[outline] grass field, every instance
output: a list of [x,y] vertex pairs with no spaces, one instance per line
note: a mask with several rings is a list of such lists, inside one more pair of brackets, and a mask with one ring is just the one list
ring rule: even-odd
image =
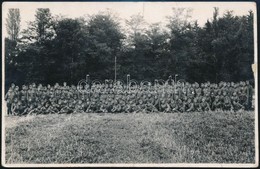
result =
[[204,113],[174,113],[168,114],[164,113],[152,114],[129,114],[125,113],[115,114],[74,114],[70,115],[64,114],[58,114],[42,115],[22,117],[6,117],[6,163],[109,163],[255,163],[254,130],[254,112],[206,112]]

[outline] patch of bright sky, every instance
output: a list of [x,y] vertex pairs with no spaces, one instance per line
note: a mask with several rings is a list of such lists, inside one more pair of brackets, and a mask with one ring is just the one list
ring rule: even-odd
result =
[[98,13],[100,11],[105,11],[107,8],[116,13],[119,18],[121,18],[122,26],[124,25],[124,20],[129,19],[131,15],[134,15],[139,13],[143,14],[145,19],[147,23],[153,23],[160,22],[164,25],[167,21],[166,16],[170,16],[172,13],[172,8],[189,8],[193,9],[192,16],[191,20],[197,20],[199,25],[203,26],[207,20],[212,18],[213,12],[213,7],[219,7],[219,13],[221,17],[225,11],[229,10],[233,10],[233,14],[239,16],[243,15],[247,15],[249,10],[255,11],[256,7],[254,2],[6,2],[2,4],[2,12],[3,30],[5,33],[5,23],[9,7],[10,8],[19,8],[21,16],[21,30],[27,27],[27,21],[33,21],[35,16],[35,12],[37,8],[50,8],[51,13],[54,15],[63,15],[69,18],[75,18],[90,14],[90,15]]

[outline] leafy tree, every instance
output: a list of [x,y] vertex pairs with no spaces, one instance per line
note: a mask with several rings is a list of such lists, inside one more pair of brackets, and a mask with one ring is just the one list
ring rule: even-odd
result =
[[6,19],[6,26],[9,39],[13,41],[17,41],[19,35],[20,29],[20,25],[21,19],[20,14],[20,10],[16,8],[11,8],[13,9],[9,9],[7,18]]
[[8,14],[6,20],[6,28],[8,36],[8,38],[5,38],[5,70],[6,82],[6,86],[8,86],[11,84],[9,83],[17,82],[18,78],[17,71],[17,58],[19,50],[18,46],[17,45],[19,41],[20,24],[21,20],[20,14],[20,10],[16,8],[13,8],[8,10]]
[[22,35],[20,47],[22,50],[19,55],[18,59],[20,60],[18,67],[19,71],[23,73],[25,82],[29,83],[33,81],[37,82],[46,83],[46,79],[48,68],[51,63],[49,58],[53,44],[52,41],[55,36],[54,28],[55,24],[53,23],[51,14],[49,8],[37,8],[34,21],[28,23],[28,28],[22,31]]
[[114,19],[113,15],[110,13],[98,13],[100,14],[90,16],[90,17],[87,23],[87,30],[89,35],[89,39],[90,45],[89,43],[88,53],[91,58],[92,63],[89,66],[89,73],[92,73],[93,78],[102,79],[108,78],[113,79],[114,77],[114,59],[119,56],[119,53],[122,46],[122,42],[124,38],[124,34],[122,32],[118,21]]
[[55,35],[54,28],[53,18],[50,12],[50,9],[48,8],[39,8],[36,10],[35,19],[35,20],[31,22],[28,23],[28,27],[27,29],[23,31],[24,36],[22,38],[28,42],[36,42],[40,44],[53,39]]
[[89,55],[86,52],[89,42],[89,37],[86,29],[85,22],[79,19],[68,19],[66,18],[59,21],[58,22],[55,28],[56,35],[57,35],[53,43],[55,44],[52,49],[53,53],[49,57],[52,63],[49,70],[48,76],[49,80],[55,82],[56,79],[59,79],[59,83],[65,81],[72,84],[76,83],[79,79],[79,77],[84,77],[85,74],[87,70],[88,66],[88,59]]

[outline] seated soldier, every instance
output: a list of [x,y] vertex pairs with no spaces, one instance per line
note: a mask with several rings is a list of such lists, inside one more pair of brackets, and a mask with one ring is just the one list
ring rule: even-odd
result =
[[97,112],[97,105],[95,100],[92,100],[89,105],[88,110],[87,108],[87,112],[94,113],[92,112]]
[[107,113],[108,112],[106,107],[107,103],[106,101],[103,101],[101,104],[98,112],[103,113]]
[[149,112],[158,112],[158,111],[154,104],[154,99],[150,96],[152,95],[148,95],[149,99],[148,97],[146,105],[147,106],[146,111]]
[[202,97],[202,102],[200,104],[201,110],[204,111],[211,111],[209,103],[206,102],[206,97]]
[[146,106],[147,105],[143,104],[142,98],[141,97],[138,101],[136,114],[137,113],[144,113],[146,110]]
[[134,101],[131,103],[131,107],[130,112],[137,113],[138,109],[138,108],[135,101]]
[[74,108],[73,113],[84,113],[84,105],[82,104],[82,100],[79,100],[75,107],[75,110]]
[[176,95],[175,98],[176,103],[178,107],[178,112],[182,112],[182,111],[183,107],[182,109],[183,103],[183,102],[179,95]]
[[200,96],[196,97],[193,99],[194,109],[194,111],[201,112],[202,110],[200,104],[202,102],[199,102],[198,97]]
[[68,105],[66,104],[64,104],[59,112],[59,114],[65,113],[69,113],[70,111],[70,109]]
[[190,97],[187,102],[188,102],[186,111],[189,112],[193,112],[194,110],[194,103],[192,102],[191,101]]
[[24,111],[25,107],[21,105],[23,104],[22,103],[19,99],[19,101],[16,102],[18,103],[12,104],[11,109],[11,110],[14,116],[15,115],[21,115]]
[[240,95],[237,95],[239,104],[241,104],[246,110],[247,104],[247,96],[245,94],[241,93]]
[[29,107],[25,109],[23,114],[31,115],[35,109],[35,105],[34,104],[30,104],[30,106]]
[[182,101],[179,105],[179,111],[181,112],[185,112],[186,111],[188,107],[188,104],[187,99],[188,101],[187,96],[183,96],[183,100]]
[[165,112],[170,111],[170,107],[169,106],[164,99],[165,98],[161,98],[160,101],[159,113],[160,112]]
[[48,112],[47,111],[49,106],[49,102],[47,101],[48,102],[44,102],[42,107],[40,109],[40,113],[43,114],[47,114]]
[[114,113],[117,111],[118,100],[114,100],[112,103],[112,107],[111,112]]
[[244,110],[244,106],[243,105],[239,103],[239,99],[236,93],[234,91],[232,98],[231,97],[232,103],[232,107],[234,111],[239,111]]
[[171,112],[171,108],[169,103],[166,101],[165,104],[166,104],[166,108],[164,112],[166,113],[170,113]]
[[223,101],[223,110],[228,111],[228,110],[232,110],[233,109],[230,97],[224,94],[225,92],[223,93],[224,95],[223,98],[224,96]]
[[125,112],[125,105],[127,104],[124,99],[124,97],[119,100],[120,110],[117,111],[120,113]]
[[221,100],[220,100],[218,95],[216,96],[215,97],[215,98],[212,104],[212,110],[217,111],[221,110],[221,109],[223,106]]
[[130,113],[131,111],[131,106],[133,101],[131,100],[129,100],[129,103],[125,105],[125,107],[124,108],[126,113]]
[[178,108],[179,109],[177,102],[176,103],[175,99],[172,99],[169,105],[170,105],[171,111],[174,112],[179,112]]
[[118,104],[116,106],[116,111],[114,112],[119,113],[123,111],[122,109],[123,105],[121,101],[119,100]]
[[59,110],[51,104],[49,104],[49,106],[46,110],[47,113],[52,113],[50,114],[57,113],[58,113]]
[[40,114],[40,111],[41,109],[44,105],[43,101],[42,103],[38,102],[36,102],[34,108],[28,113],[31,114]]

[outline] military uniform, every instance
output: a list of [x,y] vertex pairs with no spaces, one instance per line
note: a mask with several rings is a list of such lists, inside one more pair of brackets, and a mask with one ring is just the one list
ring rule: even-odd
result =
[[208,102],[206,102],[206,97],[204,97],[203,96],[202,101],[200,104],[201,110],[204,111],[210,111],[210,109],[211,111],[210,106]]

